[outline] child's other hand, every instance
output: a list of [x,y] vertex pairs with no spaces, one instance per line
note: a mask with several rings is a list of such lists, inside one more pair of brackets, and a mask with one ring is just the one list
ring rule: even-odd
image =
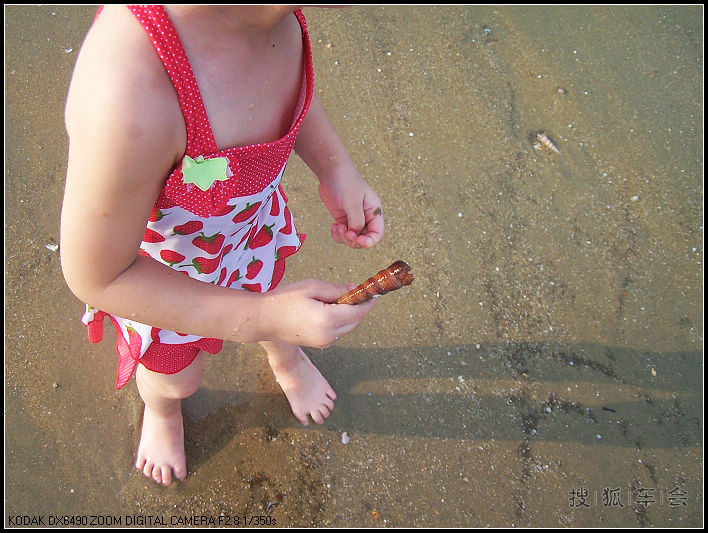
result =
[[353,248],[371,248],[380,242],[383,236],[384,224],[381,201],[377,195],[353,167],[337,175],[333,175],[322,181],[319,186],[319,194],[324,204],[334,218],[334,222],[331,227],[331,236],[336,242],[341,243]]
[[374,306],[374,299],[357,305],[338,305],[333,303],[355,285],[348,286],[317,280],[305,280],[282,285],[270,292],[263,294],[263,303],[260,315],[263,340],[281,340],[292,344],[320,348],[326,348],[337,340],[357,327]]

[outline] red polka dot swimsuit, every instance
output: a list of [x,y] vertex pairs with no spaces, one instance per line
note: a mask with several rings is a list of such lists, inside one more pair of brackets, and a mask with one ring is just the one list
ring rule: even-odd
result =
[[[294,13],[301,25],[304,52],[302,84],[291,127],[287,134],[274,142],[218,150],[195,77],[176,31],[163,7],[157,5],[128,6],[147,32],[176,89],[187,128],[186,158],[169,175],[158,197],[148,222],[139,252],[169,266],[178,272],[204,282],[237,289],[264,292],[275,288],[283,277],[285,258],[299,250],[305,236],[296,232],[280,181],[288,158],[293,148],[299,128],[309,108],[313,91],[312,55],[305,19],[299,9]],[[116,388],[120,389],[129,381],[138,363],[155,372],[170,374],[186,368],[201,350],[216,354],[222,347],[222,340],[169,331],[110,314],[88,306],[81,321],[87,326],[89,341],[100,342],[103,335],[103,320],[107,315],[115,327],[119,359]]]

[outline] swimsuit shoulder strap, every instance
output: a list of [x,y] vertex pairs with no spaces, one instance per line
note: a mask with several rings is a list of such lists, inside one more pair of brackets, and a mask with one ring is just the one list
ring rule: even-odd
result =
[[180,105],[187,127],[187,141],[186,154],[192,157],[202,154],[215,152],[217,147],[197,82],[184,48],[173,24],[163,6],[159,5],[128,5],[128,9],[134,14],[147,33],[167,72],[174,86],[178,96]]

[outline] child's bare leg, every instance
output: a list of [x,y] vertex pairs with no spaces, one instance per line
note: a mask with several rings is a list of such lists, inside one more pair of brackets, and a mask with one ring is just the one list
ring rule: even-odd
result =
[[336,394],[324,377],[299,347],[288,343],[264,341],[260,343],[268,353],[268,359],[277,381],[283,390],[297,419],[305,425],[308,425],[308,414],[317,424],[322,424],[329,415],[334,406]]
[[173,475],[183,481],[187,475],[184,442],[183,420],[181,412],[181,399],[189,397],[197,390],[201,382],[204,359],[204,353],[200,352],[192,363],[186,368],[175,374],[161,374],[153,372],[139,364],[136,373],[136,381],[140,395],[145,403],[143,423],[140,443],[137,454],[136,467],[141,470],[145,476],[165,485],[171,485]]

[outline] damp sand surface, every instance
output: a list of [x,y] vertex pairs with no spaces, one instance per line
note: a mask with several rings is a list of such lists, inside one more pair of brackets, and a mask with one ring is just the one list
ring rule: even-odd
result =
[[[96,8],[85,6],[6,6],[5,219],[5,524],[72,517],[77,525],[239,525],[367,527],[568,527],[701,526],[703,522],[703,191],[703,60],[702,7],[361,6],[335,10],[305,9],[312,37],[317,89],[362,173],[384,200],[385,240],[371,252],[343,249],[328,238],[329,214],[318,201],[314,176],[294,155],[284,181],[299,230],[309,235],[303,250],[290,259],[285,282],[311,277],[356,284],[399,258],[412,265],[414,285],[383,297],[361,327],[326,350],[306,350],[339,394],[334,412],[323,426],[302,427],[291,414],[259,346],[229,344],[206,364],[203,388],[184,403],[189,477],[167,488],[154,485],[132,467],[142,407],[133,382],[116,393],[113,333],[99,345],[88,344],[80,320],[82,307],[64,284],[56,249],[67,152],[62,110],[72,67]],[[561,154],[534,150],[533,133],[545,131]]]

